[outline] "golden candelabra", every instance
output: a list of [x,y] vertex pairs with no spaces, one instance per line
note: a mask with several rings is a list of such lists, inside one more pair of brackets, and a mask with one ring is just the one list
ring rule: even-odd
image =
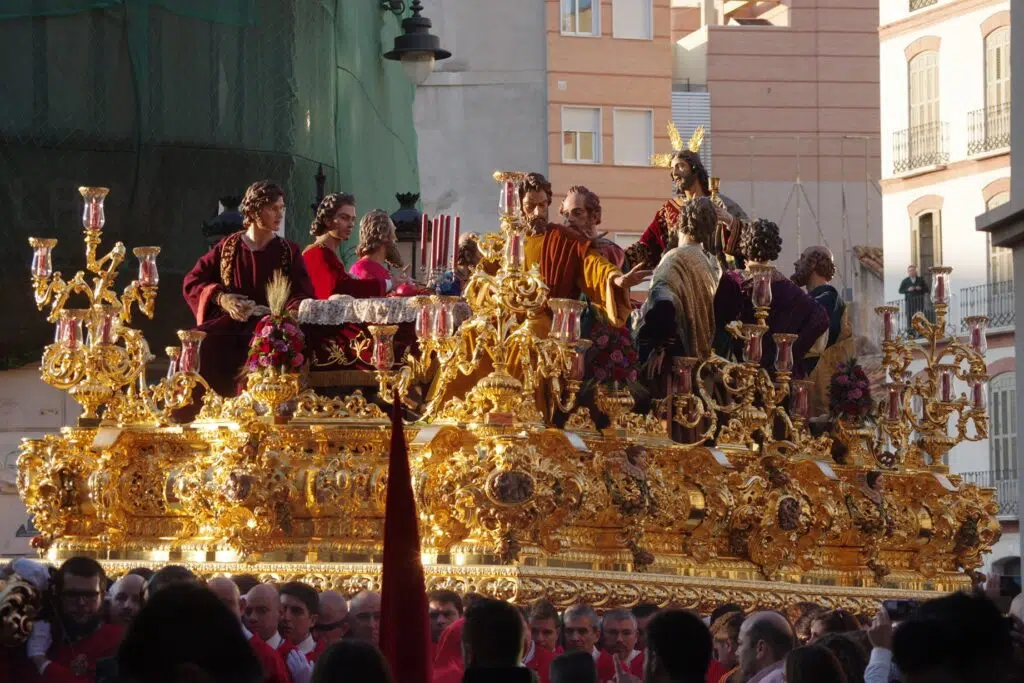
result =
[[[882,327],[883,364],[890,381],[886,388],[886,397],[880,410],[881,451],[887,459],[881,464],[892,467],[896,459],[908,468],[949,472],[943,458],[953,446],[962,441],[978,441],[988,437],[988,420],[986,412],[986,385],[988,378],[985,361],[987,316],[969,316],[964,321],[969,330],[966,341],[947,333],[947,316],[949,311],[952,267],[938,266],[930,269],[932,278],[931,297],[934,313],[934,322],[921,310],[914,314],[908,335],[896,330],[898,307],[884,306],[875,309]],[[924,360],[926,366],[914,376],[909,368],[915,358]],[[957,379],[969,386],[969,394],[957,394],[954,384]]]
[[[497,172],[494,178],[503,185],[499,202],[501,232],[482,241],[483,262],[472,274],[465,290],[472,312],[470,318],[456,328],[455,307],[460,298],[443,296],[417,297],[413,302],[417,309],[415,328],[419,343],[419,357],[409,356],[398,370],[393,369],[394,358],[391,346],[396,329],[392,326],[370,326],[374,342],[372,354],[383,398],[389,401],[395,392],[405,401],[412,381],[426,382],[435,368],[433,399],[425,408],[424,417],[494,424],[510,424],[517,421],[544,422],[552,416],[540,414],[533,393],[543,390],[558,409],[569,413],[575,406],[575,398],[583,376],[585,352],[590,343],[580,339],[580,321],[586,304],[577,300],[548,298],[548,288],[535,264],[527,269],[525,262],[526,225],[521,216],[513,173]],[[463,398],[449,398],[446,391],[459,375],[471,376],[478,372],[485,357],[493,367]],[[546,324],[548,310],[551,315],[549,328]]]
[[[28,242],[33,249],[31,276],[36,304],[40,310],[50,304],[49,322],[56,324],[55,341],[44,348],[41,366],[42,379],[53,387],[66,390],[84,409],[78,426],[97,426],[100,422],[99,408],[107,404],[119,418],[134,421],[144,415],[156,419],[166,419],[170,412],[188,404],[194,386],[202,381],[198,374],[198,349],[202,333],[180,333],[183,344],[182,369],[151,389],[146,386],[145,369],[152,356],[142,333],[130,326],[133,303],[150,319],[154,314],[159,275],[156,262],[161,247],[136,247],[133,252],[139,261],[138,276],[118,296],[113,285],[126,254],[125,245],[119,241],[105,256],[97,257],[105,221],[104,205],[109,189],[100,187],[80,187],[79,191],[84,201],[83,217],[86,269],[93,274],[92,283],[87,283],[86,271],[78,271],[71,280],[64,280],[59,272],[53,270],[52,255],[57,239],[31,237]],[[66,306],[73,295],[84,295],[88,300],[88,308],[72,309]]]

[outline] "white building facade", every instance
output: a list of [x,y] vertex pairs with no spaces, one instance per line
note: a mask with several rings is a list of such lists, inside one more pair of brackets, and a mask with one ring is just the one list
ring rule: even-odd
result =
[[[975,230],[975,217],[1010,201],[1011,90],[1010,85],[1010,0],[893,0],[880,3],[880,36],[882,155],[882,202],[886,300],[910,313],[921,304],[910,303],[898,290],[911,264],[928,280],[928,269],[936,265],[952,266],[954,287],[949,320],[951,334],[964,334],[963,317],[986,314],[990,319],[988,342],[990,437],[983,441],[962,444],[949,453],[949,468],[967,480],[998,489],[1003,538],[986,559],[985,571],[1020,578],[1016,440],[1016,379],[1013,262],[1010,250],[991,247],[989,234]],[[910,370],[919,371],[924,364],[916,363]]]

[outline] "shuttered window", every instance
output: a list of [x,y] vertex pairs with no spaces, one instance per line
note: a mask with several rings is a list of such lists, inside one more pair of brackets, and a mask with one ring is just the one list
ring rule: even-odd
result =
[[652,154],[653,134],[653,114],[652,110],[615,109],[613,113],[614,130],[613,135],[614,161],[615,165],[649,166]]
[[652,36],[652,0],[613,0],[612,27],[613,37],[619,39],[637,39],[650,40]]

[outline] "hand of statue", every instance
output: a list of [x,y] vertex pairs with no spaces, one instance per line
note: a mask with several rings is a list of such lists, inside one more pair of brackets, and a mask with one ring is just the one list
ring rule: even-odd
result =
[[251,300],[241,295],[235,294],[223,294],[218,298],[218,303],[223,310],[234,320],[242,322],[247,320],[254,304]]
[[873,647],[881,648],[891,650],[893,633],[891,620],[886,610],[883,608],[876,614],[868,631],[869,640]]
[[734,219],[725,207],[716,202],[713,204],[718,221],[727,225],[731,225]]
[[659,377],[665,356],[665,349],[661,348],[652,352],[647,361],[647,378],[652,379]]
[[410,278],[407,272],[410,266],[406,266],[401,269],[391,271],[392,287],[394,288],[406,283],[410,282]]
[[615,277],[613,281],[614,286],[628,291],[634,286],[650,278],[653,271],[644,267],[644,264],[639,264],[627,272]]

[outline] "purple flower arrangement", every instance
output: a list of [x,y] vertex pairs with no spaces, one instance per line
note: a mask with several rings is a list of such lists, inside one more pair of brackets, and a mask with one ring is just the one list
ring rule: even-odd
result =
[[638,355],[633,346],[628,329],[611,327],[603,323],[596,323],[590,335],[593,344],[588,354],[588,372],[598,383],[607,384],[615,382],[622,384],[635,382],[637,378]]
[[297,371],[305,361],[304,355],[305,339],[300,327],[291,315],[267,315],[257,325],[250,346],[245,368],[248,373],[267,368],[279,368],[285,371]]
[[854,358],[847,362],[837,366],[837,371],[832,375],[829,391],[829,408],[833,416],[842,419],[861,421],[867,417],[873,406],[869,380],[865,372]]

